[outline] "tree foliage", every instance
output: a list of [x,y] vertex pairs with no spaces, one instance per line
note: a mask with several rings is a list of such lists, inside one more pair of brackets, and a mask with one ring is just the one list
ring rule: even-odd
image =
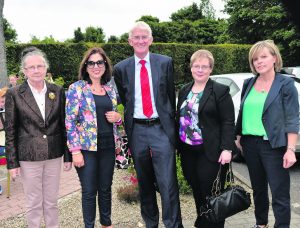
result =
[[228,0],[225,6],[225,12],[229,14],[228,23],[228,28],[227,33],[232,43],[239,43],[252,44],[260,40],[271,39],[277,44],[285,55],[294,56],[294,58],[290,58],[291,62],[286,64],[297,64],[297,60],[296,56],[300,56],[300,35],[295,26],[290,19],[288,14],[280,0],[260,0],[256,1],[248,0]]
[[75,43],[84,42],[105,43],[105,35],[102,28],[100,27],[96,27],[90,26],[86,28],[84,34],[79,26],[74,32],[74,36],[73,40]]
[[8,19],[3,18],[3,25],[5,41],[7,42],[11,42],[15,43],[17,40],[17,33],[16,31],[12,26],[7,20]]
[[175,22],[182,22],[186,20],[191,21],[195,21],[204,18],[203,13],[200,8],[196,3],[192,3],[192,5],[188,6],[178,10],[177,12],[171,14],[171,15],[170,19]]
[[33,44],[49,44],[60,43],[58,42],[60,41],[56,40],[55,39],[52,35],[48,36],[50,37],[46,36],[42,39],[37,38],[39,37],[33,36],[32,35],[31,39],[30,43]]

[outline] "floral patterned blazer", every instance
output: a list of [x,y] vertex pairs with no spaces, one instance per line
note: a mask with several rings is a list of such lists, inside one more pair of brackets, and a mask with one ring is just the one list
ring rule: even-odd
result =
[[[97,126],[96,107],[90,84],[83,80],[79,80],[69,86],[66,102],[66,117],[65,122],[67,134],[67,144],[71,152],[77,150],[82,150],[97,151]],[[111,85],[107,84],[103,86],[103,87],[110,98],[112,102],[113,111],[117,111],[117,97],[116,93],[114,89]],[[116,142],[120,141],[120,135],[118,131],[118,126],[114,122],[113,126],[113,130],[115,141]]]

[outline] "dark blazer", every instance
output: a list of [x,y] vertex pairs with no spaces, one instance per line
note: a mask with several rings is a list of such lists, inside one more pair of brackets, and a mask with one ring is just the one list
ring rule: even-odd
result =
[[[173,72],[173,62],[170,57],[162,55],[150,53],[150,59],[153,89],[156,108],[163,128],[172,143],[175,144],[175,106],[176,108],[175,90]],[[131,141],[131,137],[133,125],[134,102],[135,88],[135,60],[133,56],[124,60],[115,65],[113,74],[120,98],[124,107],[124,116],[126,132],[130,141]]]
[[[64,161],[71,161],[70,153],[68,152],[66,144],[65,121],[65,91],[60,87],[46,82],[47,90],[45,97],[45,123],[42,117],[41,113],[29,86],[27,81],[20,85],[9,89],[6,95],[6,102],[5,106],[6,114],[5,124],[6,138],[6,145],[7,165],[8,169],[16,168],[20,166],[18,161],[40,161],[57,158],[65,154]],[[50,100],[49,93],[55,94],[54,98]]]
[[[203,143],[205,152],[208,159],[214,162],[218,160],[221,153],[223,149],[230,150],[234,150],[234,123],[235,119],[234,112],[234,108],[232,99],[229,93],[229,87],[221,84],[209,79],[206,85],[199,103],[198,115],[199,121],[198,125],[201,130],[203,139]],[[195,82],[191,82],[183,87],[179,92],[178,99],[176,119],[177,129],[177,136],[180,146],[179,132],[178,134],[179,126],[180,108],[182,104],[186,99],[194,83]]]
[[[294,83],[293,79],[280,74],[276,72],[275,78],[266,99],[263,110],[262,118],[262,122],[267,134],[270,143],[272,148],[275,148],[287,146],[287,133],[294,133],[298,134],[299,128],[299,112],[298,93]],[[258,76],[256,76],[245,80],[242,91],[240,109],[236,125],[236,135],[242,135],[242,117],[243,107],[245,100],[254,84]]]

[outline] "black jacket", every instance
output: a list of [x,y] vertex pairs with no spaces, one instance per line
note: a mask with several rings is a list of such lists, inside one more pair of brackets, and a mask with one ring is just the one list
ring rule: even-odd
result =
[[[199,103],[198,115],[199,121],[198,125],[202,132],[203,142],[205,152],[208,159],[215,162],[219,159],[220,154],[224,149],[229,150],[234,150],[234,123],[235,119],[234,112],[234,108],[232,99],[229,93],[229,87],[221,84],[209,79],[206,85]],[[194,82],[191,82],[183,87],[179,92],[178,99],[176,119],[177,129],[177,137],[180,144],[179,133],[179,120],[180,108],[182,104],[191,90]]]

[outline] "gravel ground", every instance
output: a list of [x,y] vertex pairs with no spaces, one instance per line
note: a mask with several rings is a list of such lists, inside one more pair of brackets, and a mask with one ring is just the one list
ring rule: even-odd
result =
[[[117,197],[117,189],[125,184],[128,184],[128,180],[125,179],[129,174],[127,170],[119,170],[115,170],[113,185],[112,214],[112,221],[115,228],[128,228],[145,227],[142,219],[140,213],[140,207],[139,203],[131,204],[121,201]],[[84,227],[82,218],[81,203],[81,193],[82,192],[78,191],[64,197],[59,200],[60,220],[60,224],[61,228],[75,228]],[[183,220],[195,221],[195,207],[193,199],[191,195],[180,195],[181,206],[182,216]],[[25,219],[24,214],[20,214],[20,215],[0,221],[0,228],[17,228],[26,227],[26,223]],[[160,202],[159,200],[158,204],[161,212]],[[100,227],[99,222],[98,222],[96,227]],[[97,222],[99,220],[97,213]],[[158,195],[158,200],[161,197]]]

